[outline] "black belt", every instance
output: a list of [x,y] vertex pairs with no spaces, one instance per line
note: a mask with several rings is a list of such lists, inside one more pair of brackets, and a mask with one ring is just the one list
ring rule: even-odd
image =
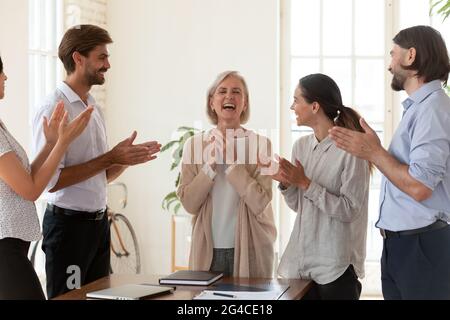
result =
[[429,231],[441,229],[446,227],[450,224],[442,220],[438,220],[432,224],[425,227],[420,228],[416,229],[401,231],[397,231],[397,232],[381,229],[380,230],[381,235],[384,239],[393,237],[397,237],[414,235],[422,233]]
[[55,215],[61,215],[82,220],[102,220],[106,212],[106,210],[101,210],[94,212],[90,212],[74,210],[62,208],[55,205],[49,204],[47,204],[47,210],[54,214]]

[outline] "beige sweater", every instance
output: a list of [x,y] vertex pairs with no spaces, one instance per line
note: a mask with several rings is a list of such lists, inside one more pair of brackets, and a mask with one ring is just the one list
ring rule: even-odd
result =
[[[272,197],[272,181],[270,177],[261,175],[258,167],[254,164],[238,164],[227,175],[227,179],[240,196],[239,207],[235,234],[234,277],[273,277],[274,245],[276,237],[276,231],[271,203]],[[193,215],[192,238],[189,263],[190,270],[209,270],[211,265],[213,256],[212,223],[212,201],[211,192],[214,182],[202,169],[203,165],[202,161],[194,161],[194,147],[202,146],[203,151],[208,143],[208,133],[202,133],[193,137],[186,142],[183,158],[181,177],[181,182],[177,193],[186,211]],[[270,142],[266,137],[257,136],[267,143],[270,153]]]

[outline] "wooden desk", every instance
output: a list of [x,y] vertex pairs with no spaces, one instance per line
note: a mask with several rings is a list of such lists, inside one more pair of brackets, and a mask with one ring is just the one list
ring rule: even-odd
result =
[[[111,275],[86,285],[77,290],[74,290],[54,299],[57,300],[85,300],[87,292],[95,291],[127,284],[139,284],[143,283],[152,284],[158,284],[158,279],[162,276],[150,275]],[[224,278],[215,283],[230,283],[244,286],[270,283],[277,284],[289,285],[289,289],[281,296],[280,300],[299,300],[304,296],[311,286],[312,282],[308,280],[290,279],[255,279],[241,278],[237,279],[231,278]],[[208,287],[200,286],[177,286],[173,294],[159,296],[155,299],[166,300],[189,300]]]

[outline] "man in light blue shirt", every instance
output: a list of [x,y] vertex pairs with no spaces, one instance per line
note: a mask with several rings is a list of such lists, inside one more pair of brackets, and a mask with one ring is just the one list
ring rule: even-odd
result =
[[361,118],[361,124],[367,133],[359,133],[336,127],[330,130],[330,135],[338,147],[354,155],[372,162],[383,174],[380,198],[380,216],[376,225],[380,230],[384,240],[383,252],[381,260],[383,294],[385,299],[450,299],[450,228],[448,224],[450,220],[450,99],[442,88],[442,82],[446,87],[450,68],[450,63],[447,48],[439,32],[428,26],[416,26],[401,31],[396,35],[391,53],[392,58],[389,70],[393,75],[392,88],[396,91],[405,90],[409,96],[403,103],[404,113],[401,121],[388,150],[383,148],[375,132]]

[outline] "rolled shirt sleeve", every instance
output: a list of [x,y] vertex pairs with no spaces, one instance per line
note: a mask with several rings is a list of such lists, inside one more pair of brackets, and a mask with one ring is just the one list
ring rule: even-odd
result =
[[447,171],[447,162],[450,155],[450,138],[448,134],[448,129],[450,125],[449,117],[445,114],[438,114],[434,108],[421,113],[410,132],[411,136],[411,146],[409,168],[409,174],[414,178],[419,181],[432,190],[442,181]]

